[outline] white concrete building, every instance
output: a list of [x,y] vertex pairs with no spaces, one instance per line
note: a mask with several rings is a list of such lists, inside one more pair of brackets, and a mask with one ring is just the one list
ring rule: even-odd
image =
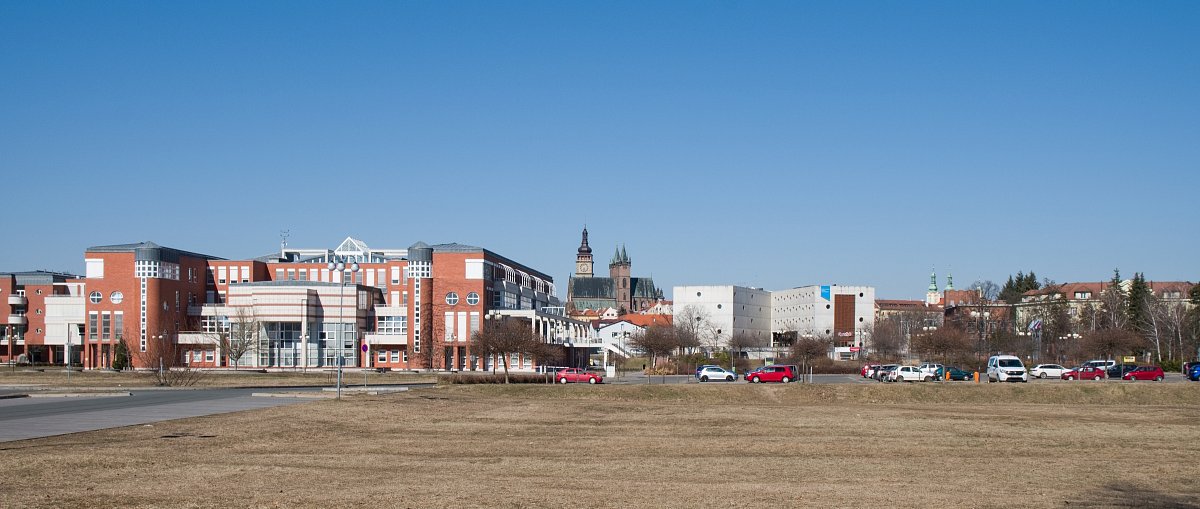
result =
[[677,286],[673,288],[673,316],[677,326],[681,319],[706,319],[709,326],[701,333],[704,346],[723,347],[733,335],[744,335],[763,344],[769,344],[771,336],[771,293],[759,288],[725,285],[721,286]]
[[757,288],[724,285],[720,286],[678,286],[673,288],[674,316],[677,324],[682,319],[708,318],[712,346],[723,347],[733,334],[744,334],[758,341],[776,354],[781,353],[798,337],[829,337],[835,344],[829,355],[834,359],[850,360],[863,347],[874,325],[875,290],[871,286],[815,285],[776,291],[768,291]]

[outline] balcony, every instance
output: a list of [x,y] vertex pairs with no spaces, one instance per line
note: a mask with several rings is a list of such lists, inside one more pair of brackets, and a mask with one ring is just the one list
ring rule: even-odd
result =
[[367,344],[371,346],[392,345],[407,345],[407,334],[395,335],[390,335],[369,333],[365,335],[364,339]]
[[18,306],[27,306],[28,302],[27,298],[23,295],[15,294],[11,294],[7,297],[7,301],[9,305]]
[[15,315],[10,315],[5,323],[12,325],[28,325],[28,320],[26,316],[14,314]]

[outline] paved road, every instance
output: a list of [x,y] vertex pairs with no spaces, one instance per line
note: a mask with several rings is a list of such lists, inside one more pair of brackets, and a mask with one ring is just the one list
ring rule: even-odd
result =
[[[168,420],[264,408],[299,403],[312,400],[285,398],[252,397],[253,392],[268,392],[262,389],[197,389],[193,390],[129,390],[132,396],[0,399],[0,442],[35,438],[156,422]],[[299,389],[285,389],[293,392]]]
[[[670,375],[664,376],[654,375],[648,376],[639,372],[621,373],[618,377],[605,379],[605,383],[620,384],[675,384],[698,383],[694,377],[685,375]],[[869,384],[882,383],[871,379],[867,379],[855,374],[844,375],[830,374],[815,374],[812,379],[813,383],[822,384]],[[1042,384],[1099,383],[1128,383],[1148,384],[1157,383],[1148,381],[1132,382],[1114,379],[1097,382],[1091,381],[1067,381],[1054,378],[1048,379],[1031,379],[1032,383]],[[1168,373],[1163,383],[1173,383],[1188,382],[1187,378],[1177,373]],[[726,384],[730,382],[709,382],[710,385],[718,385]],[[740,377],[734,384],[745,383]],[[961,381],[945,383],[960,384],[966,383]],[[983,376],[982,383],[986,383],[986,375]]]

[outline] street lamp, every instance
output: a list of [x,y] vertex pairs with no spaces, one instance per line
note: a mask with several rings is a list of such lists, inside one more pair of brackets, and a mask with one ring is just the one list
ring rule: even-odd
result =
[[[337,390],[337,398],[341,399],[342,381],[342,372],[345,361],[344,307],[344,292],[346,264],[344,260],[336,263],[331,260],[327,266],[332,275],[333,271],[338,271],[339,287],[339,299],[338,338],[337,349],[338,353]],[[352,262],[348,268],[353,274],[358,272],[359,266],[356,262]],[[355,329],[357,325],[357,314],[355,320]]]

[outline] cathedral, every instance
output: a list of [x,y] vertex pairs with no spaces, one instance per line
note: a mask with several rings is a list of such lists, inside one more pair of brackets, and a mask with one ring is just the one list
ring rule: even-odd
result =
[[617,309],[618,314],[637,313],[650,308],[663,298],[663,292],[655,286],[652,278],[631,277],[631,261],[623,245],[619,246],[610,260],[608,277],[599,277],[594,274],[592,250],[588,244],[588,232],[585,226],[582,232],[582,242],[577,251],[575,273],[570,277],[568,285],[567,308],[569,314],[576,314],[589,310],[602,311],[609,308]]

